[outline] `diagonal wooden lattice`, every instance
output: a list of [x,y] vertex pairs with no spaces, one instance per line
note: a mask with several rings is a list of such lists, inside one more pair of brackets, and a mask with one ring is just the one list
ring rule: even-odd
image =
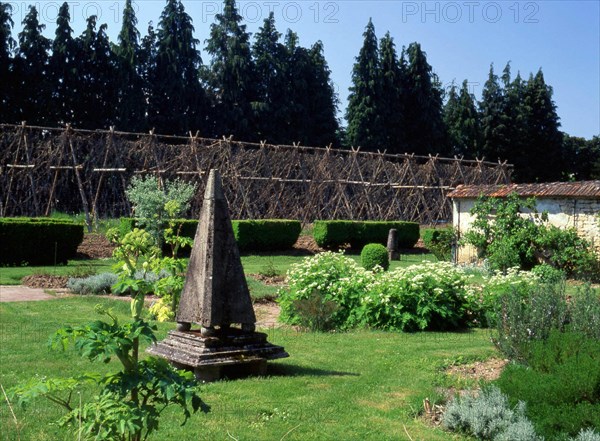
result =
[[449,221],[451,217],[451,206],[446,194],[459,184],[509,184],[512,166],[504,162],[496,163],[458,158],[440,158],[436,156],[396,155],[329,148],[275,145],[238,142],[232,139],[205,139],[193,134],[188,137],[175,137],[149,134],[134,134],[113,131],[92,131],[2,124],[0,128],[0,216],[28,216],[47,215],[53,210],[68,212],[84,212],[88,218],[128,215],[132,212],[125,196],[125,190],[132,176],[154,174],[162,180],[177,178],[198,184],[197,198],[193,201],[191,217],[198,215],[209,169],[219,169],[223,178],[232,218],[288,218],[311,222],[317,219],[396,220],[409,220],[427,224]]

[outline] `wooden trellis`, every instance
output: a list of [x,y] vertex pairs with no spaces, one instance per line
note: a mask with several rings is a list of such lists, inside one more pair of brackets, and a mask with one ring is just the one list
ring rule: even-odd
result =
[[459,184],[509,184],[512,166],[503,161],[498,163],[458,158],[441,158],[436,156],[396,155],[341,149],[237,142],[231,138],[206,139],[190,133],[189,137],[178,137],[117,132],[112,128],[107,131],[92,131],[2,124],[0,130],[0,216],[27,216],[46,215],[52,210],[86,213],[90,218],[129,215],[131,211],[124,193],[131,178],[136,175],[154,174],[162,180],[179,179],[196,183],[198,188],[190,216],[198,215],[208,169],[218,168],[223,176],[226,194],[233,218],[295,218],[307,223],[317,219],[396,220],[411,220],[426,224],[449,221],[451,217],[451,206],[446,194]]

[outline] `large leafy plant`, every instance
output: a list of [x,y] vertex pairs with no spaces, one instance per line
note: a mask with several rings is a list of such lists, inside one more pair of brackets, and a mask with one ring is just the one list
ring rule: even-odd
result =
[[[537,211],[534,199],[522,200],[514,193],[503,199],[497,198],[480,198],[469,213],[475,217],[471,229],[464,234],[463,241],[476,247],[480,256],[487,259],[491,269],[504,271],[515,266],[525,269],[529,269],[535,265],[535,241],[538,234],[538,226],[542,219]],[[521,215],[525,210],[530,214],[526,217]]]
[[[198,409],[208,410],[197,393],[196,384],[191,373],[177,371],[164,360],[151,357],[142,360],[139,356],[140,342],[156,342],[155,327],[142,318],[143,295],[140,290],[134,298],[131,306],[132,316],[130,321],[122,324],[112,310],[97,307],[97,311],[108,319],[94,321],[82,326],[66,327],[57,331],[51,339],[50,346],[56,349],[65,349],[72,343],[81,356],[93,362],[109,363],[116,358],[121,364],[121,370],[104,375],[87,373],[64,379],[34,379],[13,389],[21,404],[25,404],[38,397],[44,397],[65,409],[66,413],[58,422],[59,426],[68,428],[75,432],[78,439],[96,439],[122,441],[142,441],[159,428],[160,413],[169,405],[177,405],[182,409],[183,423]],[[72,399],[75,391],[89,385],[97,386],[98,392],[87,403],[74,403]]]

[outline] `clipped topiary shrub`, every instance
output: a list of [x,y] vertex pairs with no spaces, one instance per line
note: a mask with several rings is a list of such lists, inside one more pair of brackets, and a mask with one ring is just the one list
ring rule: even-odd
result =
[[75,256],[77,248],[84,238],[84,228],[82,224],[78,224],[68,220],[45,218],[0,218],[0,242],[2,246],[2,253],[0,253],[0,264],[9,265],[20,265],[24,263],[31,265],[41,265],[66,264],[69,259]]
[[389,261],[387,249],[383,245],[376,243],[372,243],[364,246],[361,252],[361,265],[367,270],[373,270],[377,266],[379,266],[385,270],[389,269]]
[[313,237],[318,246],[323,248],[330,249],[342,247],[350,243],[350,239],[354,233],[354,221],[335,220],[333,221],[315,221],[313,225]]
[[268,220],[237,220],[232,221],[234,233],[240,251],[263,251],[286,250],[292,248],[299,236],[301,231],[301,222],[296,220],[274,219]]
[[399,248],[413,248],[419,238],[419,223],[399,221],[351,221],[335,220],[333,221],[315,221],[313,228],[313,236],[317,244],[322,248],[331,249],[342,247],[348,244],[355,249],[360,249],[367,244],[374,243],[386,244],[388,235],[390,229],[397,229],[398,245]]

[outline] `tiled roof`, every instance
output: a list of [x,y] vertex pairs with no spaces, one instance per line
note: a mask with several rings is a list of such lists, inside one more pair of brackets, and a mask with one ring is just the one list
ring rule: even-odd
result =
[[593,181],[564,182],[525,184],[491,185],[460,185],[454,190],[447,195],[451,198],[477,198],[481,196],[494,197],[505,197],[512,193],[516,193],[520,196],[527,197],[550,198],[550,197],[565,198],[600,199],[600,180]]

